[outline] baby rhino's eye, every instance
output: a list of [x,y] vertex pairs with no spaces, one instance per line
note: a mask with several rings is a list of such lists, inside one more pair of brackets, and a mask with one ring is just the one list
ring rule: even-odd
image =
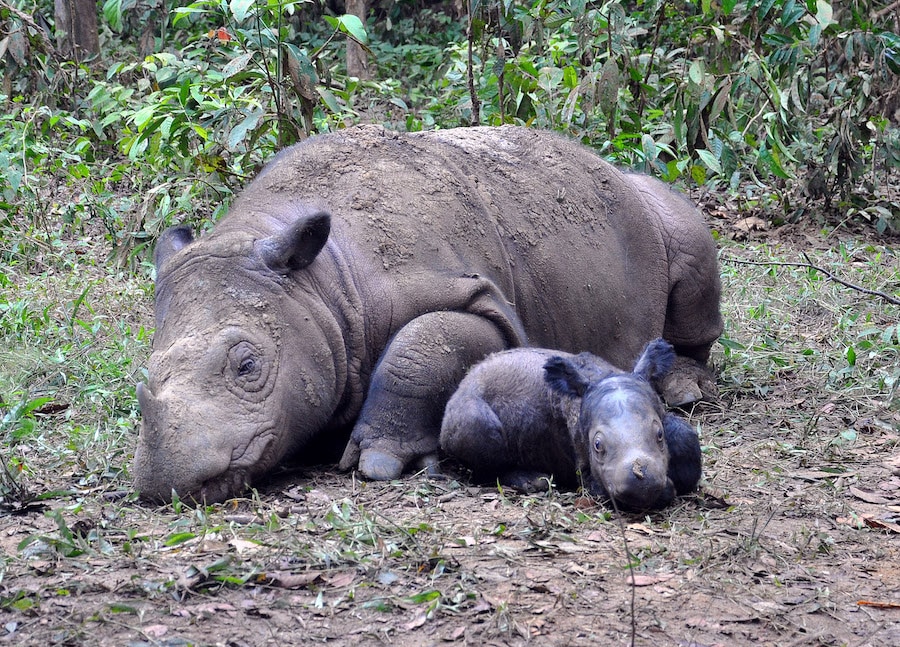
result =
[[602,436],[598,435],[594,437],[593,445],[595,452],[602,454],[605,452],[602,441],[601,437]]

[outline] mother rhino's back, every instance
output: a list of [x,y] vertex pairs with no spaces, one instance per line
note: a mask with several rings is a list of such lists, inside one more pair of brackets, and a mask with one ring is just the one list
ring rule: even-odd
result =
[[532,344],[574,351],[594,350],[620,365],[628,365],[646,340],[662,333],[668,278],[666,253],[657,223],[626,176],[579,144],[550,133],[517,127],[471,128],[400,134],[375,126],[360,126],[305,141],[280,153],[247,189],[221,226],[240,226],[240,220],[288,200],[311,203],[332,212],[334,237],[341,245],[351,241],[356,253],[369,256],[374,266],[403,284],[412,273],[434,272],[442,276],[478,273],[491,278],[517,310]]

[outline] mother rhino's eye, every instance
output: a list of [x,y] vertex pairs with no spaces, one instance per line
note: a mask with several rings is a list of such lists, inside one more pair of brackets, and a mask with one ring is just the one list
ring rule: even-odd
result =
[[256,367],[256,360],[253,358],[247,358],[242,360],[238,368],[238,375],[243,377],[247,376],[255,371]]
[[231,347],[228,352],[226,369],[235,379],[239,387],[246,389],[264,381],[266,377],[265,364],[260,356],[259,350],[252,344],[246,341],[241,341]]

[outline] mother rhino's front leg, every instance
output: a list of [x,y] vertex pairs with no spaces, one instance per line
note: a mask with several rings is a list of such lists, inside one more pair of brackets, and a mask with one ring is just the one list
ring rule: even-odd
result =
[[436,458],[441,421],[446,403],[469,367],[490,353],[505,349],[508,343],[496,325],[484,317],[462,312],[443,311],[425,314],[413,320],[397,332],[382,356],[373,374],[367,398],[340,463],[341,469],[352,469],[356,464],[363,475],[374,480],[387,480],[399,477],[406,467],[418,459],[426,464]]

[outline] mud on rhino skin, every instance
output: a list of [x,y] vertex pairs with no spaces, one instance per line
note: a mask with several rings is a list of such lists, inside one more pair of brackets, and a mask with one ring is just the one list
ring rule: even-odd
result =
[[212,232],[196,240],[185,227],[167,230],[157,245],[156,328],[147,383],[138,389],[143,419],[134,464],[136,487],[147,499],[168,499],[174,489],[183,498],[220,500],[237,493],[287,458],[301,457],[312,440],[349,438],[340,467],[359,468],[365,477],[385,480],[435,460],[443,406],[469,367],[494,351],[525,345],[594,352],[620,367],[630,367],[648,340],[663,336],[701,381],[712,343],[722,331],[715,243],[698,212],[681,196],[653,178],[620,172],[581,145],[556,135],[518,127],[478,128],[399,134],[374,126],[363,126],[309,139],[279,153],[247,188]]

